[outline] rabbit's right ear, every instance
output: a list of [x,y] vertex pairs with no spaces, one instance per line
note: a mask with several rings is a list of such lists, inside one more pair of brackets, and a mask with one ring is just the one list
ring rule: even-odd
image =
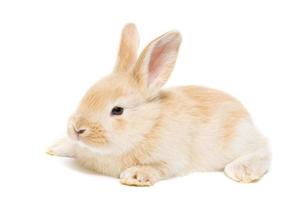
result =
[[132,73],[133,77],[137,82],[139,86],[151,96],[156,94],[159,90],[167,81],[174,67],[178,53],[181,42],[181,36],[179,32],[175,31],[171,31],[157,38],[150,43],[143,51],[138,59],[136,64],[133,68],[133,72]]
[[117,62],[114,71],[128,71],[130,67],[132,67],[135,63],[137,59],[137,54],[139,43],[139,35],[136,27],[134,23],[130,23],[125,25],[122,31],[122,33],[120,43],[118,54]]

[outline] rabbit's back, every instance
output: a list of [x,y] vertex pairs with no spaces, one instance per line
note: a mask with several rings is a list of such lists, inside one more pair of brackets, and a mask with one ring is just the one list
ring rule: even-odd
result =
[[[174,147],[181,148],[181,152],[185,152],[189,158],[186,158],[186,171],[194,170],[207,171],[222,170],[227,163],[242,154],[257,148],[258,145],[262,145],[264,140],[255,128],[247,111],[240,102],[233,97],[223,92],[213,89],[195,86],[182,86],[162,91],[160,96],[164,106],[163,106],[165,117],[169,119],[164,121],[169,124],[166,125],[170,140],[176,139]],[[244,128],[242,133],[237,130],[242,126]],[[242,141],[243,147],[240,148],[239,141]],[[169,141],[169,144],[173,143]],[[253,147],[254,140],[255,142]]]

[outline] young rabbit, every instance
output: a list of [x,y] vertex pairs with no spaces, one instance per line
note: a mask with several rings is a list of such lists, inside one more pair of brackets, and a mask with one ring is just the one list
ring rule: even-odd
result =
[[81,101],[75,113],[71,116],[68,126],[68,138],[62,139],[49,148],[48,153],[52,155],[73,157],[82,165],[103,174],[120,178],[122,184],[137,186],[149,186],[160,180],[182,175],[195,171],[218,171],[223,170],[227,176],[236,181],[246,183],[258,180],[267,172],[270,162],[270,154],[266,140],[258,131],[253,124],[248,113],[238,100],[218,90],[195,86],[185,86],[161,90],[160,89],[167,81],[174,67],[181,42],[181,34],[175,31],[166,33],[152,41],[137,58],[137,52],[139,41],[138,33],[134,24],[127,24],[123,29],[116,66],[113,73],[99,81],[89,89]]

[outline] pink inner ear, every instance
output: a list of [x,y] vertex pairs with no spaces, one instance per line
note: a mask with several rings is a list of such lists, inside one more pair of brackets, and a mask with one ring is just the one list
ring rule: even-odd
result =
[[149,83],[153,82],[157,77],[161,71],[163,67],[164,64],[165,54],[168,48],[168,43],[167,43],[163,45],[158,43],[154,48],[152,52],[150,57],[150,61],[148,70],[149,76]]

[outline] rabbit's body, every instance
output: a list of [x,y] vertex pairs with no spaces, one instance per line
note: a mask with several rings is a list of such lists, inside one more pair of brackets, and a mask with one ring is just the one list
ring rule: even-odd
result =
[[[68,151],[70,156],[75,157],[82,165],[103,174],[121,178],[121,182],[128,185],[150,185],[159,180],[188,173],[194,171],[215,171],[224,170],[227,175],[236,181],[249,182],[259,179],[267,170],[269,166],[270,157],[266,140],[261,136],[252,123],[249,114],[241,104],[232,97],[222,92],[204,87],[190,86],[178,87],[157,91],[167,79],[175,62],[171,56],[176,56],[180,41],[177,34],[169,33],[155,40],[145,49],[134,67],[129,64],[135,56],[130,51],[133,47],[126,43],[122,45],[125,40],[121,40],[119,56],[127,58],[120,61],[114,73],[96,84],[88,91],[70,122],[69,133],[72,140],[67,140],[51,148],[51,153],[57,155],[66,155]],[[121,105],[124,109],[114,107],[111,116],[107,114],[114,105]],[[129,71],[129,75],[124,72],[124,62]],[[149,78],[148,87],[145,83],[145,76]],[[133,26],[129,25],[130,32],[132,37]],[[126,28],[122,36],[126,38]]]
[[160,109],[158,124],[154,124],[148,133],[145,133],[145,139],[137,143],[134,148],[122,154],[112,155],[98,154],[90,150],[83,146],[74,143],[74,150],[76,159],[84,166],[105,175],[119,177],[122,171],[123,171],[131,166],[144,165],[163,162],[163,166],[167,167],[171,176],[183,175],[192,171],[216,171],[223,170],[225,166],[233,160],[241,156],[259,149],[266,149],[266,141],[255,129],[245,108],[236,100],[232,97],[222,92],[207,88],[192,86],[184,86],[161,91],[159,96],[154,101]]

